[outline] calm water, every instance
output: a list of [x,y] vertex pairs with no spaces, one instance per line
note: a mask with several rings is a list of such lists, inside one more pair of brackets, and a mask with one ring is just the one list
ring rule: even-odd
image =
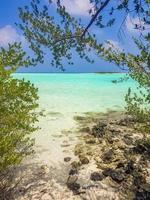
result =
[[124,105],[124,95],[126,94],[128,87],[134,88],[135,86],[134,82],[130,80],[126,82],[115,84],[111,81],[116,80],[124,76],[124,74],[96,74],[92,73],[88,74],[45,74],[41,73],[37,74],[31,73],[21,73],[13,75],[18,78],[24,78],[31,81],[33,83],[39,88],[40,104],[41,108],[43,108],[51,112],[71,113],[76,112],[82,113],[83,112],[95,112],[104,111],[104,112],[108,109],[122,109]]

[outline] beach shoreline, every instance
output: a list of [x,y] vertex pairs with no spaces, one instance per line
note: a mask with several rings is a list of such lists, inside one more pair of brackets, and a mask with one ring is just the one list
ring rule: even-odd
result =
[[[25,178],[18,189],[22,192],[17,192],[15,199],[22,200],[27,200],[30,196],[32,200],[41,199],[45,200],[48,199],[57,199],[80,200],[84,198],[90,199],[91,197],[97,199],[99,195],[100,199],[131,199],[136,195],[136,190],[131,187],[130,182],[130,177],[134,177],[132,173],[126,174],[126,172],[122,171],[132,160],[135,162],[134,166],[137,165],[135,158],[139,156],[135,154],[128,161],[122,152],[133,147],[135,140],[143,138],[141,137],[143,136],[132,128],[133,124],[132,119],[121,112],[110,111],[106,113],[87,113],[80,115],[75,115],[73,120],[77,121],[77,125],[73,131],[74,133],[74,137],[78,137],[76,141],[72,146],[72,154],[64,154],[61,158],[62,162],[55,164],[49,159],[50,165],[42,162],[34,162],[34,155],[31,159],[31,164],[28,158],[26,162],[27,166],[26,170],[22,165],[22,170],[21,174],[25,173]],[[107,176],[102,173],[108,169],[115,170]],[[68,130],[65,134],[70,135],[72,131]],[[65,150],[69,147],[67,146],[62,147],[62,151]],[[103,134],[107,132],[106,136],[98,135],[96,134]],[[145,178],[149,181],[150,174]],[[113,155],[111,149],[114,149],[115,154]],[[140,175],[145,176],[142,171]],[[122,189],[120,191],[120,184],[122,185]],[[103,127],[107,127],[104,132]],[[112,134],[117,134],[113,138]],[[120,165],[120,168],[116,167]],[[124,192],[128,190],[128,193]],[[144,164],[143,169],[145,170]]]

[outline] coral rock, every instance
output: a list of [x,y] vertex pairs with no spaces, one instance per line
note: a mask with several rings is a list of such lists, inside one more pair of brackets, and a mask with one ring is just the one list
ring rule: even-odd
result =
[[64,160],[65,162],[69,162],[71,159],[71,157],[65,157]]
[[97,172],[93,172],[91,175],[90,179],[94,181],[101,181],[104,177],[101,173]]

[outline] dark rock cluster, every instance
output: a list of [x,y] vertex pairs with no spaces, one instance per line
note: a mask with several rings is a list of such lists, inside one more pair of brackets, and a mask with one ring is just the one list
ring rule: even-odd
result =
[[[150,142],[145,143],[141,142],[143,136],[134,129],[134,119],[128,116],[119,120],[103,121],[103,120],[99,122],[91,128],[85,129],[82,126],[82,130],[84,130],[84,137],[83,144],[81,143],[75,147],[75,155],[79,157],[79,162],[75,162],[72,166],[77,168],[79,172],[82,165],[86,167],[87,164],[90,165],[90,161],[94,160],[97,166],[98,170],[91,173],[90,176],[90,180],[97,182],[101,181],[104,182],[107,178],[114,183],[116,182],[119,185],[121,185],[121,192],[123,196],[124,194],[126,199],[142,200],[146,200],[150,199],[150,186],[147,181],[147,176],[150,176],[149,172],[147,170],[149,160],[150,150]],[[73,183],[73,185],[67,187],[72,190],[79,190],[79,185]],[[88,130],[86,137],[85,136],[85,130]],[[129,197],[128,192],[133,194]]]
[[91,134],[95,136],[96,137],[103,137],[104,136],[107,125],[107,123],[105,122],[99,122],[97,125],[93,126],[92,131],[91,129]]
[[114,153],[112,149],[109,149],[107,150],[103,153],[101,157],[104,162],[109,162],[113,157],[113,155]]
[[94,173],[91,173],[90,179],[93,181],[102,181],[104,177],[102,173],[96,172],[92,172]]
[[109,169],[105,169],[102,173],[103,173],[103,175],[107,177],[108,176],[112,178],[112,179],[118,183],[122,182],[125,178],[125,176],[123,170],[118,169],[114,170],[115,169],[107,168]]

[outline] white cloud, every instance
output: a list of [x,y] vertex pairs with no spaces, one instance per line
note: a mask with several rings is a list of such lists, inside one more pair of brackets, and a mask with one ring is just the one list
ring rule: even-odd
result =
[[11,45],[11,43],[18,42],[23,42],[23,44],[25,40],[23,36],[18,34],[16,30],[17,29],[14,29],[11,25],[7,25],[1,28],[0,29],[0,46],[7,46],[9,42]]
[[[65,6],[67,12],[68,12],[73,15],[75,15],[88,16],[88,12],[92,7],[92,6],[89,0],[61,0],[61,4]],[[56,0],[53,1],[56,2]]]
[[[134,18],[129,15],[128,15],[125,23],[127,30],[132,33],[138,33],[142,31],[142,32],[146,33],[148,31],[146,30],[150,28],[150,25],[145,25],[144,21],[143,21],[138,17],[136,17]],[[143,26],[145,27],[145,30],[142,30]],[[137,29],[134,27],[137,26]]]
[[113,48],[115,50],[121,51],[122,49],[118,41],[112,40],[107,40],[104,46],[106,49],[111,48]]

